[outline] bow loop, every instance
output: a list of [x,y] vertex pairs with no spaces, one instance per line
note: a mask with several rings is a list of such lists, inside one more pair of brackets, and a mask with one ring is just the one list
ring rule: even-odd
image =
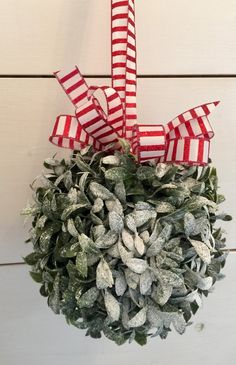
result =
[[[184,112],[165,125],[145,124],[137,124],[136,101],[136,45],[134,0],[111,0],[112,8],[112,87],[106,86],[88,86],[77,66],[68,71],[56,71],[55,76],[75,108],[75,116],[60,115],[56,120],[52,134],[49,139],[53,143],[61,147],[79,150],[89,144],[93,146],[95,150],[103,150],[112,143],[117,142],[119,138],[125,138],[130,141],[133,153],[137,155],[139,162],[145,162],[153,159],[158,162],[192,164],[197,165],[204,165],[208,163],[210,143],[210,139],[214,136],[208,117],[212,111],[219,103],[218,101],[201,105]],[[105,106],[100,97],[99,93],[103,95]]]

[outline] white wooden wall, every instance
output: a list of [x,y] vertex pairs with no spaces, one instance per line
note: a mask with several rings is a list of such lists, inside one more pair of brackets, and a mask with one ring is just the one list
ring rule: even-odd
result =
[[[110,71],[110,0],[1,0],[0,23],[0,119],[1,123],[0,144],[0,200],[1,204],[0,215],[0,356],[2,365],[45,364],[57,363],[58,365],[84,363],[100,365],[110,363],[110,353],[116,354],[112,358],[113,365],[124,363],[140,365],[168,364],[181,365],[205,363],[212,365],[222,364],[233,365],[236,360],[235,340],[236,336],[236,318],[234,308],[236,297],[235,285],[236,265],[236,243],[234,223],[225,224],[228,234],[228,247],[232,249],[226,269],[227,279],[216,286],[215,292],[206,302],[185,337],[171,335],[168,341],[152,340],[146,348],[141,349],[134,345],[118,348],[104,340],[97,342],[84,337],[80,332],[65,325],[63,318],[56,317],[47,309],[44,299],[39,296],[37,289],[28,276],[26,266],[20,265],[22,258],[30,249],[22,243],[27,235],[20,212],[31,195],[28,185],[41,170],[43,159],[57,152],[57,148],[47,142],[55,117],[60,113],[72,112],[72,108],[54,79],[47,77],[55,70],[71,65],[78,64],[82,72],[88,76],[91,84],[108,84]],[[221,103],[212,116],[212,123],[217,136],[213,139],[211,155],[219,173],[221,189],[228,199],[222,208],[236,217],[235,170],[236,156],[235,140],[236,136],[236,4],[235,0],[136,0],[138,48],[138,73],[147,77],[138,79],[138,103],[139,121],[146,123],[165,122],[187,109],[201,103],[220,99]],[[199,324],[204,324],[204,329],[199,332]],[[60,151],[60,155],[68,155],[68,151]]]

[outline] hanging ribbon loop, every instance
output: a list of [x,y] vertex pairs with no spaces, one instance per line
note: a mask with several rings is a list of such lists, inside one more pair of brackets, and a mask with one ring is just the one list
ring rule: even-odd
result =
[[[208,163],[210,144],[210,140],[215,135],[207,118],[212,111],[219,103],[218,101],[201,105],[181,114],[170,122],[164,125],[142,124],[137,124],[136,99],[136,46],[135,23],[135,13],[134,0],[111,0],[112,6],[111,24],[112,32],[112,87],[106,86],[88,86],[85,80],[77,67],[67,72],[57,71],[55,77],[75,107],[75,116],[62,115],[57,117],[52,134],[49,138],[51,142],[60,147],[78,150],[88,145],[92,145],[95,150],[103,150],[109,144],[117,142],[119,138],[125,138],[130,141],[133,153],[137,156],[140,163],[155,159],[158,162],[204,165]],[[107,107],[103,109],[101,100],[99,102],[98,92],[102,93]]]

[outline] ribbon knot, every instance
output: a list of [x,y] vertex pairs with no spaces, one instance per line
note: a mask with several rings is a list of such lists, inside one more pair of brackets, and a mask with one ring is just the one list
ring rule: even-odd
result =
[[[136,45],[134,0],[112,0],[112,87],[106,86],[88,86],[85,80],[77,67],[68,72],[58,71],[54,75],[75,107],[75,116],[61,115],[57,117],[52,134],[48,139],[54,144],[61,147],[79,150],[90,144],[96,150],[103,150],[109,144],[116,141],[120,138],[125,138],[130,141],[133,153],[137,155],[140,163],[154,159],[158,162],[204,165],[208,163],[210,144],[210,140],[214,134],[208,119],[209,114],[219,103],[218,101],[201,105],[181,114],[170,122],[164,125],[142,124],[137,124],[136,101]],[[105,104],[104,108],[96,95],[99,91],[104,96]]]

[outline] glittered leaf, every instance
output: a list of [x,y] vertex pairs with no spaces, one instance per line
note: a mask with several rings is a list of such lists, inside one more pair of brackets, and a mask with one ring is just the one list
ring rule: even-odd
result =
[[156,212],[151,210],[145,210],[141,211],[142,210],[138,211],[134,211],[133,216],[135,223],[136,227],[140,227],[149,221],[150,219],[155,218],[156,218]]
[[109,155],[111,156],[107,156],[102,159],[102,163],[108,165],[110,165],[119,166],[120,162],[120,161],[119,157],[114,155]]
[[138,254],[142,256],[144,254],[145,250],[145,246],[143,241],[141,237],[137,235],[136,234],[134,241],[134,245],[138,253]]
[[136,328],[141,326],[146,322],[147,314],[147,310],[146,308],[142,308],[132,319],[130,319],[128,323],[131,328]]
[[189,240],[192,245],[200,258],[207,264],[210,264],[211,260],[211,256],[209,248],[203,242],[194,240]]
[[155,301],[157,303],[161,306],[165,305],[169,299],[172,293],[172,285],[167,284],[163,284],[163,286],[161,282],[160,282],[153,292],[152,297]]
[[124,180],[126,180],[132,177],[132,174],[126,168],[122,167],[116,167],[108,169],[105,173],[105,177],[106,179],[111,180],[117,182]]
[[94,202],[94,204],[92,208],[92,212],[95,213],[99,213],[102,209],[104,205],[103,200],[100,198],[96,198]]
[[147,261],[141,259],[131,258],[126,261],[126,264],[129,269],[138,274],[142,274],[147,268],[148,266]]
[[133,258],[134,254],[132,251],[125,250],[127,249],[122,245],[121,241],[119,241],[118,244],[118,248],[122,262],[126,264],[129,259]]
[[182,314],[173,314],[172,322],[175,329],[179,334],[183,334],[185,332],[186,328],[186,323]]
[[148,249],[147,252],[147,257],[150,257],[158,255],[161,251],[165,244],[169,239],[172,231],[172,225],[166,223],[164,227],[160,233],[157,238]]
[[123,209],[122,205],[119,200],[115,198],[115,199],[110,200],[106,200],[105,204],[108,211],[110,212],[114,211],[115,212],[121,216],[123,216]]
[[196,229],[196,221],[194,215],[189,212],[187,212],[184,216],[184,227],[186,236],[188,237],[192,235]]
[[123,229],[122,232],[122,240],[124,245],[131,251],[134,249],[134,240],[132,235],[125,229]]
[[120,233],[123,229],[124,225],[122,217],[114,211],[110,211],[108,216],[109,220],[109,225],[111,230],[117,233]]
[[116,196],[122,204],[125,204],[126,202],[126,192],[125,188],[124,183],[123,181],[120,181],[116,183],[115,188],[115,194]]
[[142,275],[141,273],[140,280],[140,292],[143,296],[144,295],[148,292],[151,287],[153,281],[152,278],[151,272],[147,269]]
[[140,166],[138,169],[136,175],[137,173],[137,178],[142,181],[143,180],[147,180],[152,179],[155,175],[155,171],[154,167],[146,166]]
[[102,249],[103,248],[108,248],[115,244],[117,242],[118,238],[118,234],[114,231],[109,231],[104,235],[99,237],[95,242],[95,246]]
[[111,288],[113,286],[114,282],[111,270],[108,264],[105,260],[106,259],[101,259],[97,267],[96,274],[96,284],[98,289],[105,289],[109,287]]
[[163,287],[168,286],[176,287],[180,287],[183,283],[183,279],[176,274],[168,270],[160,269],[159,270],[155,272],[155,274]]
[[87,256],[85,252],[79,252],[76,257],[76,267],[79,273],[82,277],[87,277],[88,272],[87,261]]
[[136,228],[136,223],[133,216],[129,214],[129,215],[126,216],[125,219],[126,226],[130,229],[131,232],[136,233],[137,229]]
[[74,204],[66,208],[63,212],[61,216],[61,219],[64,221],[73,213],[83,208],[88,207],[88,204],[84,203],[86,204]]
[[67,225],[68,232],[72,235],[70,236],[76,237],[78,236],[78,232],[75,226],[73,219],[69,219]]
[[96,198],[100,198],[104,200],[111,199],[113,196],[113,194],[106,188],[102,185],[96,182],[91,182],[89,186],[90,190],[92,193]]
[[89,308],[93,307],[93,306],[95,302],[98,298],[99,294],[99,290],[95,287],[93,287],[86,291],[80,298],[79,296],[78,302],[78,306],[81,308]]
[[127,286],[127,284],[124,274],[120,272],[118,272],[115,280],[115,289],[117,296],[123,296],[126,290]]
[[111,322],[118,321],[120,316],[120,307],[119,303],[112,294],[111,294],[107,291],[106,291],[104,296],[104,300],[107,313]]

